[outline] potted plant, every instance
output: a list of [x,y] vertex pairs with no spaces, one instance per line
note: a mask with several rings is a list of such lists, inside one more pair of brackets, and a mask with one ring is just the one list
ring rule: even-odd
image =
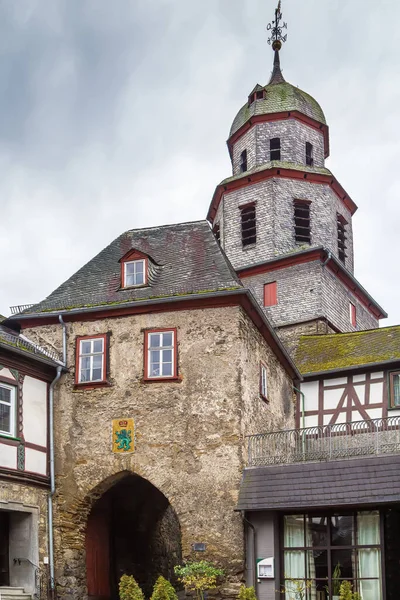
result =
[[352,584],[348,581],[343,581],[340,586],[340,591],[339,600],[363,600],[358,592],[352,592],[353,588]]
[[340,563],[337,563],[334,569],[332,577],[332,600],[339,600],[340,598],[340,593],[341,583],[340,579],[341,575],[341,567]]

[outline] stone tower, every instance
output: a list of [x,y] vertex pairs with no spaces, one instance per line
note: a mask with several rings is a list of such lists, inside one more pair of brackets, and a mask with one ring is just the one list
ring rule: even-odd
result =
[[354,277],[352,218],[358,207],[324,164],[329,155],[329,130],[322,108],[310,95],[285,81],[280,68],[280,54],[283,38],[282,15],[278,7],[271,27],[274,56],[273,71],[267,86],[256,85],[233,121],[228,141],[233,174],[218,185],[210,206],[208,218],[223,249],[246,286],[251,289],[257,300],[289,346],[295,346],[298,336],[303,333],[341,332],[375,328],[386,314]]

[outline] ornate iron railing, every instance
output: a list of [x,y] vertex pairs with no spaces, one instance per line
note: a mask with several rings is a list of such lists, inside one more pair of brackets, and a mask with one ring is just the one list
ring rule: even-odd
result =
[[60,361],[61,359],[60,355],[56,351],[50,350],[41,346],[37,346],[28,340],[20,336],[11,334],[1,329],[0,334],[0,342],[4,342],[10,345],[32,353],[44,356],[56,361]]
[[260,466],[276,464],[288,464],[315,461],[326,461],[363,456],[400,453],[400,416],[384,418],[300,429],[278,431],[249,436],[248,441],[248,466]]

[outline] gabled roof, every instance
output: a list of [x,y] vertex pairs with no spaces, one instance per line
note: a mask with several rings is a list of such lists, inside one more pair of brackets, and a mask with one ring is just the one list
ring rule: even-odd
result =
[[295,359],[296,364],[303,375],[311,375],[317,373],[351,369],[357,367],[384,364],[400,360],[400,325],[349,333],[323,335],[301,336]]
[[[242,285],[218,244],[206,220],[194,222],[141,229],[128,230],[116,239],[41,302],[26,309],[23,314],[36,314],[98,306],[109,306],[135,301],[156,299],[225,290],[242,289]],[[133,249],[148,255],[157,267],[152,274],[151,285],[135,288],[121,289],[121,274],[120,259]]]
[[26,356],[32,359],[35,359],[50,365],[56,367],[61,365],[60,357],[54,352],[49,351],[35,344],[23,335],[17,333],[13,330],[0,324],[0,348]]

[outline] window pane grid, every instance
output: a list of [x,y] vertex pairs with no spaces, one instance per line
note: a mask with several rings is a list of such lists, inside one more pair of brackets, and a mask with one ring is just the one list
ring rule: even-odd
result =
[[124,283],[125,287],[131,286],[140,285],[144,284],[145,279],[144,275],[145,271],[145,260],[138,260],[124,263],[125,273],[125,281]]
[[169,331],[165,332],[148,333],[148,371],[147,376],[151,378],[173,377],[175,373],[175,364],[174,349],[175,337],[173,331]]
[[104,338],[93,338],[95,339],[81,340],[80,345],[79,370],[79,383],[102,381],[104,380]]
[[4,435],[14,436],[16,435],[15,426],[15,388],[4,384],[0,384],[0,433]]

